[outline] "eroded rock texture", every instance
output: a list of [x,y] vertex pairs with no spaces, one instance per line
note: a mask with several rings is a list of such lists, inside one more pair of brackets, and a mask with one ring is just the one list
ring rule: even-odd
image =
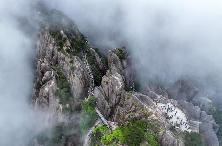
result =
[[[105,65],[100,55],[92,48],[91,49],[88,42],[85,38],[79,31],[75,24],[68,18],[61,13],[53,10],[43,16],[44,19],[42,28],[39,34],[39,40],[37,46],[37,56],[36,75],[33,99],[35,106],[49,112],[51,117],[55,120],[53,123],[62,124],[59,133],[68,128],[72,129],[73,124],[76,130],[67,132],[70,133],[61,138],[60,145],[82,145],[80,126],[79,124],[81,112],[81,103],[84,99],[93,94],[95,84],[95,80],[100,81],[103,75],[102,71],[105,69]],[[43,144],[47,146],[47,143]],[[93,70],[95,68],[98,70]]]
[[[83,145],[80,126],[81,112],[81,103],[89,96],[94,96],[96,99],[96,107],[109,122],[113,122],[119,125],[126,123],[132,119],[136,119],[148,121],[155,125],[156,131],[160,145],[165,146],[184,146],[184,131],[178,126],[172,125],[167,114],[160,105],[166,105],[169,103],[181,110],[186,117],[188,125],[187,132],[193,131],[200,132],[204,142],[208,146],[219,146],[215,131],[218,127],[211,115],[208,115],[212,108],[211,102],[208,98],[202,97],[198,97],[198,93],[199,89],[189,81],[181,80],[177,82],[172,86],[166,89],[163,85],[146,83],[150,85],[146,87],[149,90],[143,93],[138,92],[135,87],[136,79],[136,74],[131,57],[125,48],[118,48],[111,50],[107,53],[107,58],[100,54],[97,49],[91,48],[89,43],[84,36],[80,32],[75,24],[68,18],[58,11],[53,10],[48,12],[44,11],[41,17],[41,21],[42,27],[39,34],[39,40],[37,45],[36,76],[33,97],[33,102],[35,106],[50,112],[49,117],[53,117],[54,123],[60,124],[55,126],[55,130],[59,128],[56,139],[58,140],[56,145],[63,146],[76,146]],[[41,142],[35,139],[33,145],[49,145],[51,141],[47,141]]]

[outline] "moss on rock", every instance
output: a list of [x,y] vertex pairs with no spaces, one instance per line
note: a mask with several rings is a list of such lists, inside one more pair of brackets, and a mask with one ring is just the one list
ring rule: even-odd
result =
[[57,74],[57,84],[58,88],[56,92],[56,94],[59,98],[59,102],[63,107],[63,111],[66,112],[70,112],[70,113],[74,111],[70,105],[74,100],[73,96],[72,95],[70,85],[68,81],[62,71],[60,67],[54,67],[55,70]]
[[127,57],[127,52],[124,47],[122,48],[116,48],[115,51],[116,55],[118,56],[120,60],[125,60]]
[[153,131],[151,126],[148,122],[141,120],[132,120],[127,123],[116,128],[115,130],[111,131],[104,125],[100,125],[95,128],[93,132],[93,138],[94,142],[96,140],[100,142],[100,145],[118,145],[118,144],[130,146],[137,146],[141,144],[142,142],[146,141],[151,146],[158,146],[158,140],[157,136]]
[[82,116],[81,120],[80,124],[81,122],[80,126],[84,134],[90,127],[92,127],[95,122],[97,118],[97,114],[95,109],[96,105],[96,100],[94,96],[91,96],[89,97],[82,102]]

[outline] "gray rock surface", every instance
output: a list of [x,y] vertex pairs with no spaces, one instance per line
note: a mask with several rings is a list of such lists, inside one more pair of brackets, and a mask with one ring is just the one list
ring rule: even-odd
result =
[[148,110],[145,110],[145,107],[139,99],[131,93],[125,91],[125,86],[123,72],[123,68],[120,60],[116,54],[111,51],[110,50],[108,57],[109,69],[106,74],[107,75],[103,76],[101,86],[95,88],[95,90],[94,94],[97,99],[97,105],[98,109],[102,112],[105,117],[109,117],[112,120],[116,122],[122,122],[122,123],[130,119],[135,118],[146,118],[149,114]]
[[192,103],[200,107],[201,109],[202,110],[207,112],[208,113],[209,113],[214,109],[213,104],[213,102],[207,97],[195,97],[192,101]]
[[161,145],[164,146],[184,146],[184,145],[183,141],[180,140],[175,138],[175,136],[173,136],[173,134],[169,131],[165,131],[163,135],[162,136],[160,142],[161,140]]
[[177,138],[173,135],[168,133],[163,133],[169,125],[167,124],[164,116],[158,110],[154,101],[148,96],[144,95],[140,93],[132,92],[127,92],[124,88],[125,84],[124,79],[124,70],[121,62],[117,55],[114,54],[110,51],[108,58],[109,62],[109,69],[106,74],[102,79],[101,86],[95,88],[94,93],[97,100],[97,107],[100,111],[108,120],[116,122],[120,124],[128,121],[131,119],[142,119],[155,122],[160,132],[158,134],[161,140],[162,146],[183,146],[183,141]]
[[216,132],[215,128],[216,130],[218,127],[218,126],[212,116],[213,115],[208,115],[205,111],[201,111],[200,107],[196,106],[195,106],[191,103],[184,101],[179,101],[180,105],[186,110],[187,114],[191,120],[192,119],[193,119],[200,122],[199,129],[200,134],[203,136],[204,142],[207,146],[219,146],[218,138],[217,137]]
[[[95,95],[97,102],[97,107],[102,114],[110,121],[120,124],[124,123],[132,119],[143,119],[155,122],[158,126],[158,133],[160,142],[162,146],[185,146],[181,135],[176,135],[170,130],[170,126],[165,117],[158,109],[155,99],[160,98],[166,98],[173,97],[178,100],[180,107],[186,112],[186,116],[192,121],[193,126],[197,129],[196,131],[201,133],[207,146],[219,146],[218,140],[215,131],[218,127],[212,116],[207,114],[212,108],[212,103],[205,97],[197,97],[199,90],[191,81],[181,80],[177,82],[167,90],[158,85],[153,84],[147,87],[151,92],[147,92],[147,95],[128,90],[133,89],[135,81],[135,71],[131,60],[124,50],[115,49],[108,52],[108,69],[102,58],[95,49],[89,47],[89,43],[79,31],[76,25],[68,18],[62,15],[59,12],[55,11],[51,15],[43,18],[44,26],[39,35],[39,41],[37,47],[38,54],[36,64],[36,75],[33,100],[36,106],[52,111],[53,115],[61,119],[65,108],[70,107],[77,110],[80,106],[81,102],[89,95]],[[59,82],[61,75],[59,69],[68,83],[72,94],[71,101],[67,104],[63,105],[60,98],[57,93],[60,87]],[[77,132],[66,137],[66,146],[82,145],[78,129]],[[74,126],[79,127],[79,123],[74,121],[81,119],[78,117],[67,122]],[[194,106],[190,101],[199,106]]]
[[[69,124],[68,127],[75,129],[75,131],[71,131],[71,133],[62,138],[61,141],[65,141],[64,145],[77,146],[82,145],[81,135],[79,121],[80,121],[79,112],[81,108],[81,103],[84,99],[90,95],[90,90],[94,88],[94,76],[91,72],[92,63],[94,64],[94,68],[100,68],[104,69],[104,65],[101,61],[101,57],[96,53],[94,49],[90,48],[88,43],[75,25],[71,20],[64,16],[58,11],[54,11],[46,14],[46,20],[43,20],[43,26],[39,34],[39,40],[37,46],[37,54],[36,76],[34,89],[33,94],[33,102],[36,107],[47,110],[51,111],[49,116],[56,117],[54,123],[63,123],[63,127]],[[89,63],[91,58],[96,58],[96,61]],[[86,55],[91,52],[90,56]],[[69,92],[72,96],[70,98]],[[65,96],[62,99],[61,96]],[[38,143],[34,144],[38,146]],[[51,23],[54,21],[56,23]]]

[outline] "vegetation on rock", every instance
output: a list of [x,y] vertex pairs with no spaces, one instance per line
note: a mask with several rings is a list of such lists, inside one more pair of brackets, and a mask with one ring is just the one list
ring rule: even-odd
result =
[[81,125],[80,125],[83,132],[85,132],[91,127],[92,127],[95,122],[97,118],[97,114],[95,109],[96,105],[96,100],[94,96],[90,96],[82,102],[82,109],[83,111],[81,121],[80,120]]
[[57,84],[58,88],[56,93],[59,98],[59,102],[62,106],[63,104],[63,110],[66,112],[73,112],[73,110],[70,105],[73,101],[74,99],[71,92],[70,85],[62,71],[60,67],[55,67],[54,69],[56,70],[57,76]]
[[[83,58],[84,54],[86,54],[87,60],[90,66],[92,73],[94,77],[94,81],[96,86],[99,86],[101,82],[102,78],[102,77],[105,73],[105,71],[101,70],[98,65],[96,59],[95,54],[90,51],[90,48],[88,43],[84,36],[85,35],[80,34],[76,36],[69,32],[66,32],[67,36],[67,38],[66,38],[63,36],[58,28],[56,28],[49,31],[51,36],[56,40],[57,41],[55,41],[58,47],[58,51],[62,52],[64,54],[68,54],[72,56],[77,56],[81,58]],[[64,46],[67,40],[68,41],[69,41],[71,45],[70,48],[68,48],[64,50]],[[98,54],[101,58],[103,63],[105,64],[104,58],[99,52]],[[98,50],[97,51],[98,53]]]
[[118,56],[120,60],[125,60],[127,57],[127,53],[125,49],[126,48],[116,48],[115,52],[117,56]]
[[101,145],[126,144],[124,145],[133,146],[137,146],[141,144],[141,143],[145,141],[151,146],[158,146],[158,140],[157,136],[152,129],[152,125],[147,122],[142,120],[132,120],[125,124],[116,128],[115,130],[111,131],[104,125],[100,125],[95,128],[93,132],[93,141],[99,141]]
[[88,48],[89,50],[89,46],[87,41],[84,36],[85,35],[80,34],[80,35],[76,37],[77,36],[73,36],[69,33],[68,32],[68,36],[70,40],[71,46],[72,47],[69,53],[74,56],[78,56],[81,57],[81,53],[87,50]]
[[50,30],[49,32],[52,37],[56,40],[56,44],[57,44],[59,48],[58,47],[58,51],[64,51],[63,48],[64,45],[66,41],[66,38],[63,37],[60,31],[56,30],[52,29],[54,30]]
[[97,63],[96,59],[95,54],[93,54],[89,49],[86,54],[87,60],[91,68],[92,73],[94,78],[94,82],[96,86],[99,86],[101,84],[102,76],[104,75],[102,71],[100,69]]

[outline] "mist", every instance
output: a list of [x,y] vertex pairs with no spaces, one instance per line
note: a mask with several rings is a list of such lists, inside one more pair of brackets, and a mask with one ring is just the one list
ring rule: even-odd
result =
[[[158,79],[165,83],[172,83],[181,78],[187,77],[197,81],[206,89],[212,91],[214,95],[221,96],[220,92],[222,77],[222,14],[222,2],[219,0],[171,0],[167,1],[163,0],[96,0],[39,0],[52,9],[59,9],[75,21],[79,28],[89,39],[94,46],[107,50],[111,48],[126,46],[130,51],[134,59],[139,76],[142,81],[146,81]],[[34,111],[30,105],[29,100],[32,94],[33,82],[34,77],[33,62],[35,58],[35,38],[38,28],[38,24],[32,19],[33,9],[36,1],[24,0],[11,0],[5,1],[1,0],[0,3],[0,99],[0,127],[1,131],[0,136],[0,145],[7,146],[15,146],[25,145],[31,137],[47,126],[42,124],[43,114],[39,111]],[[29,28],[21,24],[21,19],[28,23]]]
[[158,80],[163,83],[170,84],[181,78],[188,78],[197,81],[204,89],[214,92],[213,96],[218,96],[221,85],[222,63],[222,48],[222,22],[221,18],[222,14],[222,2],[218,0],[172,0],[168,1],[160,0],[114,0],[110,1],[106,0],[83,0],[79,1],[67,0],[60,1],[56,0],[44,1],[50,8],[55,8],[61,10],[75,21],[83,33],[89,38],[93,45],[107,50],[111,48],[126,46],[130,51],[134,59],[139,76],[141,80],[147,82],[151,80]]
[[[47,127],[44,123],[45,117],[44,119],[45,113],[38,110],[34,110],[31,104],[31,100],[33,87],[34,72],[33,68],[34,64],[33,64],[35,57],[35,47],[34,37],[35,37],[37,28],[35,29],[34,22],[31,21],[32,10],[31,12],[32,3],[27,0],[12,0],[4,1],[0,0],[0,5],[0,67],[0,104],[1,102],[0,111],[0,146],[22,146],[27,145],[34,136],[43,129]],[[25,21],[25,25],[21,24]],[[34,27],[31,29],[29,28]]]

